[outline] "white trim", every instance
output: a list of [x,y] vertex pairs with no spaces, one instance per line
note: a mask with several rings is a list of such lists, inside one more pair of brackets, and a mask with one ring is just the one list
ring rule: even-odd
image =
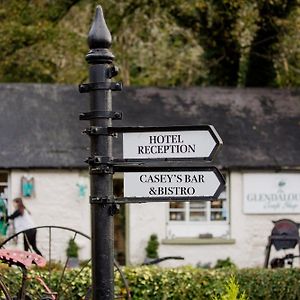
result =
[[[166,238],[183,237],[197,237],[201,234],[210,233],[215,237],[229,237],[231,232],[230,223],[231,214],[230,211],[230,174],[225,172],[226,180],[226,187],[225,194],[222,198],[218,198],[219,200],[223,200],[224,208],[226,212],[226,220],[211,220],[211,216],[213,212],[222,212],[222,208],[211,208],[211,201],[204,202],[206,203],[205,208],[196,208],[191,210],[190,206],[190,202],[184,202],[185,205],[183,209],[170,208],[170,203],[167,203],[166,216]],[[192,211],[199,212],[206,212],[206,220],[194,221],[190,221],[190,214]],[[170,213],[177,211],[182,211],[186,214],[184,220],[180,221],[174,220],[170,220]]]

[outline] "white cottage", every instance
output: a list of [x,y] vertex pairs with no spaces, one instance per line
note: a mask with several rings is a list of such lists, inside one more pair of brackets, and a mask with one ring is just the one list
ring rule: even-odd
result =
[[[211,164],[217,166],[226,178],[226,189],[219,199],[209,202],[155,203],[127,205],[116,219],[116,252],[119,260],[138,265],[144,261],[146,244],[151,234],[157,234],[160,242],[159,256],[184,256],[184,261],[168,261],[164,265],[193,264],[214,264],[216,260],[229,258],[241,267],[263,266],[267,239],[273,226],[272,221],[287,218],[300,223],[300,95],[298,91],[269,89],[175,88],[171,89],[155,88],[129,88],[113,95],[114,110],[123,111],[123,121],[116,121],[116,126],[156,126],[213,124],[224,141],[224,147]],[[79,113],[88,110],[88,98],[79,94],[74,86],[28,84],[1,84],[0,129],[0,191],[11,209],[11,198],[23,195],[37,225],[58,225],[70,227],[89,234],[89,185],[87,167],[83,162],[88,155],[89,139],[79,133],[86,127],[78,119]],[[115,178],[115,194],[122,195],[123,173],[116,173]],[[114,141],[114,158],[122,157],[121,136]],[[89,248],[83,244],[82,256],[88,256]]]

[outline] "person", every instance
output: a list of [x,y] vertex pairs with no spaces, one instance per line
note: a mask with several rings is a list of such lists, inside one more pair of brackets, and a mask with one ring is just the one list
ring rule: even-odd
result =
[[23,237],[24,235],[24,251],[28,251],[30,247],[31,246],[34,251],[38,254],[42,256],[42,255],[38,248],[37,249],[36,240],[36,229],[34,228],[34,224],[29,211],[28,211],[23,203],[23,202],[22,198],[14,198],[13,203],[15,210],[12,214],[7,217],[8,220],[13,220],[14,222],[15,232],[18,233],[23,231],[24,232]]

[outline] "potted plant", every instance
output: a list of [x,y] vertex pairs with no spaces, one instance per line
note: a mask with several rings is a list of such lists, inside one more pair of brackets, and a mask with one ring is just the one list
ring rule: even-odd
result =
[[158,258],[158,249],[159,245],[158,238],[156,234],[152,234],[149,239],[147,245],[147,246],[145,249],[146,253],[146,257],[145,262],[146,263]]
[[79,266],[79,262],[78,255],[79,247],[75,241],[71,238],[68,243],[68,246],[66,251],[68,262],[68,267],[72,268],[77,267]]

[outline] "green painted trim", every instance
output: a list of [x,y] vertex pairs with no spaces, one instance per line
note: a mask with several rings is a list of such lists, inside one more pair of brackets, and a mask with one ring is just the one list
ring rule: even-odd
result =
[[235,244],[235,239],[212,238],[205,239],[195,238],[194,238],[176,238],[172,239],[166,239],[162,240],[161,244],[172,245],[205,245],[224,244]]

